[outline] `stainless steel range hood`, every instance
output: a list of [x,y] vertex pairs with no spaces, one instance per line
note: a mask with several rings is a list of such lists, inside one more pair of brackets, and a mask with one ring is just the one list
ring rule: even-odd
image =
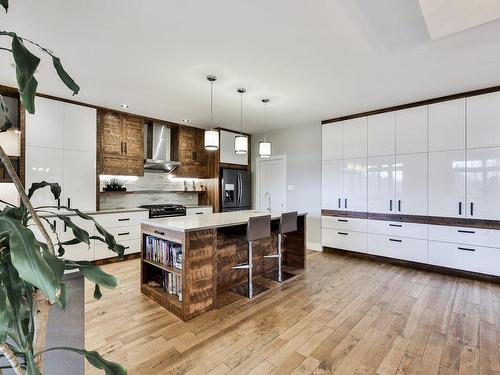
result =
[[170,173],[182,164],[180,162],[171,160],[171,129],[166,125],[155,123],[145,123],[144,140],[144,150],[145,154],[144,169],[150,171]]

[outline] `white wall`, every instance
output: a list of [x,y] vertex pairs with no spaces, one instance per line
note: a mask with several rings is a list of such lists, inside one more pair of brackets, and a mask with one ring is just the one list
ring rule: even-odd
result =
[[[283,154],[287,155],[287,211],[302,211],[308,213],[307,226],[307,241],[309,249],[320,250],[321,237],[321,123],[314,123],[303,126],[277,130],[267,134],[267,138],[272,144],[272,151],[273,155]],[[253,205],[255,206],[256,179],[255,174],[256,159],[258,155],[258,144],[263,134],[252,134],[252,162],[251,166],[253,186]]]

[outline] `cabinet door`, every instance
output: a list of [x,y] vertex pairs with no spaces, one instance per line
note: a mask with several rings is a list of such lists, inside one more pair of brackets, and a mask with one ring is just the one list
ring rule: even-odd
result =
[[322,162],[322,209],[341,210],[344,206],[342,201],[343,197],[343,170],[344,164],[343,160],[330,160]]
[[396,153],[399,154],[425,152],[427,152],[427,140],[428,106],[422,106],[399,111],[396,112]]
[[343,209],[350,211],[367,211],[367,158],[358,158],[352,159],[344,160],[343,187],[344,194]]
[[67,150],[92,152],[96,153],[96,121],[97,117],[96,110],[92,108],[66,103],[64,105],[64,149]]
[[396,155],[395,179],[396,193],[395,212],[411,215],[427,215],[427,153],[420,153],[416,154]]
[[[84,243],[80,243],[75,245],[64,246],[65,252],[64,258],[77,261],[81,261],[83,260],[90,261],[94,261],[94,242],[95,241],[91,240],[90,246]],[[90,236],[94,236],[94,226],[92,222],[87,220],[84,220],[76,216],[71,216],[70,218],[72,222],[73,222],[81,228],[88,232]],[[70,227],[66,227],[63,223],[60,224],[57,229],[61,242],[68,241],[75,237]]]
[[368,156],[391,155],[395,154],[395,112],[389,112],[368,117]]
[[352,158],[363,157],[367,156],[367,117],[358,118],[349,120],[343,122],[343,139],[344,159]]
[[72,208],[77,208],[83,211],[94,211],[96,208],[96,154],[91,152],[69,151],[64,150],[64,188],[62,192],[62,204],[68,205],[68,198]]
[[433,104],[429,106],[429,151],[439,151],[465,149],[465,116],[466,99],[460,99]]
[[395,163],[395,155],[389,156],[368,157],[368,212],[387,213],[394,212],[396,207],[394,202],[395,196],[395,183],[394,179],[395,173],[394,167]]
[[343,125],[342,121],[337,123],[322,125],[322,160],[343,159]]
[[[26,190],[28,190],[34,182],[39,182],[46,181],[52,183],[59,183],[64,192],[63,165],[63,150],[26,146]],[[36,191],[31,199],[31,201],[35,207],[43,205],[57,205],[57,202],[54,198],[49,188],[44,188]]]
[[35,98],[36,114],[30,114],[26,112],[26,146],[32,146],[59,149],[63,149],[64,119],[64,102],[37,97]]
[[473,218],[481,219],[500,220],[500,147],[494,148],[485,148],[481,149],[467,150],[467,216]]
[[465,172],[465,150],[452,151],[432,152],[428,154],[429,159],[428,168],[428,215],[433,216],[458,217],[465,217],[465,187],[466,183]]
[[500,146],[500,93],[496,92],[467,98],[467,148],[492,147]]
[[123,129],[122,124],[121,115],[113,112],[103,111],[99,111],[98,116],[100,134],[101,144],[101,150],[102,154],[119,156],[124,155]]
[[144,158],[144,124],[142,119],[136,117],[130,116],[123,116],[123,123],[124,135],[123,142],[125,143],[124,148],[124,153],[127,157],[134,158]]

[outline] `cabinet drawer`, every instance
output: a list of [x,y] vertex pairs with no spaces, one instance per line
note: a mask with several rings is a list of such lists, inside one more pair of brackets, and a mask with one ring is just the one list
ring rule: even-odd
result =
[[397,222],[374,220],[368,220],[368,232],[375,234],[381,234],[391,236],[395,236],[411,238],[423,239],[427,239],[428,225],[424,224]]
[[212,207],[200,207],[196,208],[186,208],[186,216],[202,214],[209,214],[213,213],[213,211]]
[[362,252],[366,252],[367,240],[367,234],[362,232],[344,231],[335,229],[327,228],[322,228],[322,242],[323,246],[353,251]]
[[[96,260],[109,258],[118,256],[115,252],[109,250],[106,244],[99,243],[95,245],[95,258]],[[118,242],[126,248],[124,254],[126,255],[140,252],[141,246],[141,239],[134,239],[136,240],[120,241]]]
[[500,249],[476,246],[472,246],[463,244],[429,241],[429,263],[435,265],[451,268],[486,274],[500,276]]
[[125,241],[136,239],[141,239],[141,226],[138,224],[135,225],[109,228],[107,229],[109,233],[113,235],[117,243],[121,243]]
[[80,243],[75,245],[64,246],[65,253],[63,258],[69,259],[75,261],[94,261],[94,243],[96,242],[91,240],[90,246],[84,243]]
[[140,212],[126,212],[120,213],[98,214],[94,216],[94,217],[97,222],[107,230],[111,228],[120,227],[125,227],[137,225],[140,226],[141,221],[148,219],[149,215],[147,211],[142,211]]
[[478,246],[493,247],[500,247],[500,231],[497,230],[481,229],[462,227],[443,226],[429,225],[429,240],[465,244],[469,244]]
[[368,234],[368,253],[386,257],[411,261],[423,263],[427,263],[428,257],[427,244],[427,240],[409,238],[374,234]]
[[365,219],[350,218],[344,217],[338,217],[322,216],[322,227],[327,228],[351,231],[363,232],[367,232],[367,220]]

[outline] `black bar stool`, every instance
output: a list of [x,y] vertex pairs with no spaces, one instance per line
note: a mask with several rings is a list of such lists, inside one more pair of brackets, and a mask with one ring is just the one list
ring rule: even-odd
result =
[[286,272],[282,272],[282,257],[283,259],[282,248],[283,238],[286,237],[286,234],[292,232],[297,231],[297,212],[290,212],[288,213],[282,213],[279,226],[278,235],[278,241],[277,252],[273,254],[265,255],[265,258],[278,258],[278,270],[268,274],[264,275],[266,278],[281,282],[296,275]]
[[246,239],[248,243],[248,263],[239,264],[232,267],[234,269],[248,269],[248,286],[237,286],[231,289],[233,291],[239,294],[246,296],[251,299],[254,296],[268,289],[261,285],[253,284],[253,242],[257,240],[269,238],[271,235],[271,215],[266,216],[250,217],[248,221],[247,228]]

